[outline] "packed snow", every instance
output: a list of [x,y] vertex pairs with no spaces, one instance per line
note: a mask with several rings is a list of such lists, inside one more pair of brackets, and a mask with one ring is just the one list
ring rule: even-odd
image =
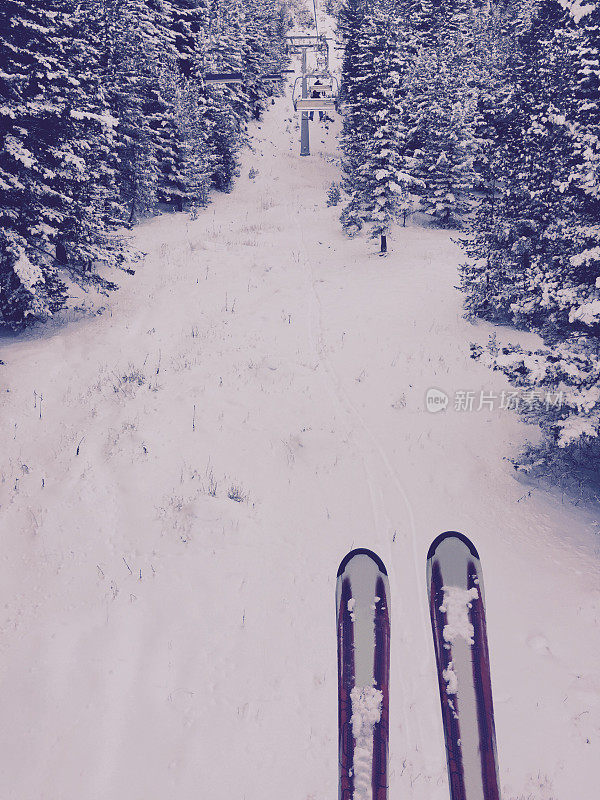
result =
[[446,682],[447,686],[446,691],[448,695],[453,694],[457,694],[458,688],[458,679],[453,667],[453,663],[451,661],[448,666],[442,673],[443,677]]
[[[459,393],[499,395],[509,387],[504,376],[469,358],[471,341],[485,344],[494,326],[466,322],[456,284],[461,254],[450,232],[411,225],[394,229],[388,258],[380,259],[366,238],[345,239],[325,193],[340,176],[335,124],[311,123],[311,157],[300,158],[298,120],[292,113],[289,88],[252,132],[234,192],[217,196],[195,220],[184,214],[162,215],[137,227],[135,241],[147,256],[134,275],[120,275],[121,291],[99,301],[81,294],[77,309],[25,334],[1,338],[2,448],[0,459],[2,638],[0,796],[22,800],[148,800],[210,798],[214,800],[329,800],[337,794],[337,678],[334,593],[337,564],[352,547],[371,547],[387,564],[393,601],[390,709],[390,799],[447,800],[448,788],[438,691],[425,587],[425,556],[432,539],[443,530],[463,530],[482,555],[502,792],[505,800],[595,800],[600,737],[600,542],[596,515],[559,494],[521,481],[506,461],[533,432],[500,405],[455,405]],[[428,412],[425,398],[433,386],[451,399],[438,414]]]
[[348,601],[347,606],[348,610],[350,613],[350,618],[352,622],[355,622],[356,618],[356,616],[354,612],[356,602],[354,598],[350,598]]
[[443,630],[443,639],[449,646],[459,639],[463,639],[471,646],[474,642],[473,638],[474,632],[473,626],[469,619],[469,610],[472,606],[472,601],[478,597],[478,588],[464,589],[458,586],[443,586],[443,601],[439,609],[446,614],[446,623]]
[[373,748],[373,735],[375,725],[380,721],[383,696],[381,691],[371,686],[355,686],[351,691],[352,716],[351,720],[353,735],[355,740],[353,777],[354,781],[354,791],[353,800],[371,800],[372,796]]

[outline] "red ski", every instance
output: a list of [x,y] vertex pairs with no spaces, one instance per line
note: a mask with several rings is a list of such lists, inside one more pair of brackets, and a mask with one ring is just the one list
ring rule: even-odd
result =
[[496,800],[500,799],[492,694],[486,624],[483,580],[479,556],[472,542],[460,532],[446,532],[437,537],[430,547],[427,558],[427,581],[446,748],[451,800]]
[[337,574],[336,609],[338,653],[339,741],[339,800],[387,800],[388,778],[390,624],[389,599],[389,585],[386,568],[380,558],[370,550],[357,549],[350,552],[342,561]]

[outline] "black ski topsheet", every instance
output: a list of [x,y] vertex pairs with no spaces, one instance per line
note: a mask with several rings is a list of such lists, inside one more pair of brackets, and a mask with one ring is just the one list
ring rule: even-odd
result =
[[427,581],[446,748],[451,800],[496,800],[500,799],[490,669],[486,625],[484,588],[480,560],[476,549],[467,537],[458,532],[446,532],[437,537],[430,547],[427,558]]
[[339,800],[387,800],[388,778],[390,627],[389,586],[386,568],[380,558],[370,550],[360,548],[352,551],[342,560],[337,574],[336,611],[338,654],[339,788]]

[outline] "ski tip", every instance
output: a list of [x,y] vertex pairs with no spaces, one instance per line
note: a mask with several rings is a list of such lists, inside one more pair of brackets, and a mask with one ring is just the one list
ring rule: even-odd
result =
[[340,564],[337,574],[338,578],[343,573],[350,560],[359,555],[365,555],[371,558],[377,565],[380,571],[385,575],[387,575],[387,571],[383,562],[379,556],[371,550],[364,548],[358,548],[349,552],[344,558]]
[[442,542],[448,539],[458,539],[468,548],[473,557],[479,559],[479,554],[473,543],[462,533],[454,531],[446,531],[435,538],[430,547],[427,554],[427,559],[431,559],[434,555],[437,549]]

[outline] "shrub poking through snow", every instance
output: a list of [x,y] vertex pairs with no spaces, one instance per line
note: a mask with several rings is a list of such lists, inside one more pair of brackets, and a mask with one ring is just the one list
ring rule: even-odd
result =
[[247,496],[239,485],[232,484],[228,490],[227,493],[228,498],[233,500],[239,503],[244,502],[247,498]]

